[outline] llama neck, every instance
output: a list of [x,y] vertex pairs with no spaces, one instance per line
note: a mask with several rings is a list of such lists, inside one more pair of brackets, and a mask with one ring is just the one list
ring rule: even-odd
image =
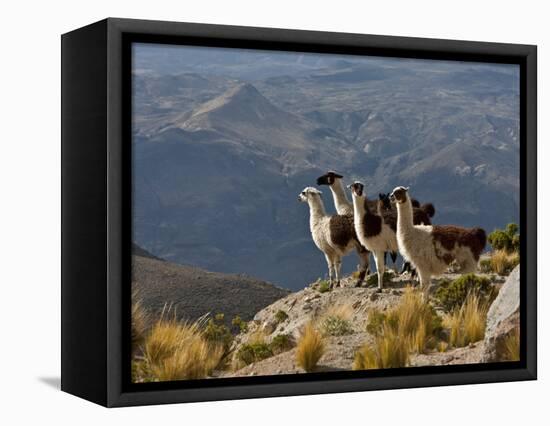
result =
[[326,214],[322,200],[318,197],[309,197],[308,202],[310,210],[310,219],[313,221],[322,217],[326,216]]
[[340,214],[347,209],[351,208],[351,204],[348,199],[345,192],[341,179],[336,179],[334,183],[330,187],[333,196],[334,204],[338,213]]
[[412,229],[414,225],[413,224],[413,218],[412,205],[409,197],[405,202],[401,203],[397,203],[397,209],[398,213],[397,222],[397,226],[398,230],[403,230]]
[[354,219],[355,217],[359,221],[365,214],[366,213],[365,204],[366,201],[364,197],[358,197],[354,195],[353,199]]

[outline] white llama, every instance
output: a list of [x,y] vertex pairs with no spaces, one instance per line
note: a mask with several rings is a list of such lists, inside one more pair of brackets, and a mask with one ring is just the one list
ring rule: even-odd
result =
[[317,247],[324,253],[328,267],[329,275],[330,288],[333,289],[333,275],[336,281],[336,286],[340,286],[342,257],[351,252],[357,245],[357,241],[350,225],[353,219],[348,215],[327,215],[321,197],[321,192],[313,187],[307,187],[299,194],[299,201],[308,203],[310,211],[310,229],[313,240]]
[[398,216],[397,221],[397,240],[400,253],[413,264],[417,270],[422,288],[427,291],[430,284],[431,277],[439,275],[445,272],[450,264],[454,261],[458,263],[463,273],[471,272],[475,270],[481,253],[486,245],[486,232],[480,228],[466,228],[450,225],[414,225],[413,220],[413,213],[411,201],[408,192],[408,188],[402,187],[396,187],[390,195],[391,201],[396,203]]

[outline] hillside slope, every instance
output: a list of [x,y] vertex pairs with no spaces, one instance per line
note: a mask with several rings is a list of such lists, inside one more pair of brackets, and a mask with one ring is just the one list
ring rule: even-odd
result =
[[136,298],[140,300],[146,310],[154,314],[159,314],[165,306],[171,306],[180,320],[188,320],[193,321],[208,313],[224,313],[229,322],[236,314],[247,320],[251,319],[254,314],[266,306],[287,295],[288,291],[251,277],[240,275],[225,274],[207,271],[195,267],[179,265],[164,261],[151,258],[132,255],[132,289]]

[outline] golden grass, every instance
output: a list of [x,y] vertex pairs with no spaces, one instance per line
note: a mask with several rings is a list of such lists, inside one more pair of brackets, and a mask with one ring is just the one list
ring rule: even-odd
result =
[[520,261],[518,252],[513,252],[509,253],[504,250],[496,250],[492,255],[490,259],[491,263],[491,267],[494,272],[500,275],[504,275],[510,272],[518,265]]
[[369,314],[369,320],[367,326],[367,331],[375,336],[375,340],[372,345],[366,344],[356,353],[353,365],[353,369],[368,369],[404,367],[408,365],[410,352],[424,353],[428,347],[434,347],[436,341],[434,334],[439,326],[440,319],[430,305],[426,302],[423,293],[408,287],[397,306],[386,314],[373,309]]
[[519,328],[515,328],[504,340],[504,353],[502,357],[505,361],[520,361],[520,337]]
[[256,330],[251,333],[250,334],[245,342],[252,345],[265,344],[267,339],[268,335],[267,331],[263,328],[259,326]]
[[348,304],[343,304],[331,306],[325,312],[324,316],[329,317],[333,317],[348,321],[352,320],[354,310],[351,304],[347,303]]
[[356,352],[353,365],[353,370],[392,368],[404,367],[408,365],[409,361],[409,341],[402,335],[401,335],[392,327],[386,323],[382,327],[381,333],[375,337],[375,341],[373,345],[366,344]]
[[485,330],[488,305],[482,302],[478,294],[470,293],[461,307],[452,311],[444,317],[443,323],[450,331],[449,344],[459,348],[480,340],[483,339]]
[[131,327],[132,349],[135,351],[144,342],[149,325],[149,316],[143,307],[141,301],[134,296],[132,298],[133,300],[131,310]]
[[307,372],[312,372],[316,367],[325,350],[325,347],[322,335],[314,326],[311,322],[306,325],[297,345],[296,354],[296,363]]
[[425,300],[421,291],[416,291],[408,286],[405,292],[396,308],[390,312],[388,319],[390,324],[394,324],[397,328],[397,333],[409,342],[410,350],[415,352],[422,353],[426,350],[427,343],[434,331],[437,317],[430,305]]
[[175,318],[166,320],[163,316],[153,325],[144,345],[144,353],[148,371],[153,380],[162,381],[196,379],[207,377],[220,362],[224,351],[222,345],[209,343],[204,337],[199,323],[188,323],[178,322]]

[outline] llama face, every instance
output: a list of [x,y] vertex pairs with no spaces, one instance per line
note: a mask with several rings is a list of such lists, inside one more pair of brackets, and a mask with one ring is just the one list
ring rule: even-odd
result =
[[390,196],[389,192],[388,194],[383,193],[379,193],[379,199],[383,210],[391,210],[391,205]]
[[361,197],[363,196],[364,188],[364,183],[363,185],[362,183],[357,181],[347,187],[350,188],[353,196],[357,197]]
[[330,171],[325,174],[317,178],[317,185],[326,185],[331,186],[337,180],[335,179],[340,179],[344,177],[332,171]]
[[406,201],[408,196],[408,192],[409,188],[400,186],[401,187],[396,187],[392,192],[389,197],[392,203],[393,202],[402,203]]
[[322,192],[316,189],[317,188],[310,187],[306,187],[299,195],[298,199],[299,201],[307,203],[309,198],[316,197],[320,197],[321,193]]

